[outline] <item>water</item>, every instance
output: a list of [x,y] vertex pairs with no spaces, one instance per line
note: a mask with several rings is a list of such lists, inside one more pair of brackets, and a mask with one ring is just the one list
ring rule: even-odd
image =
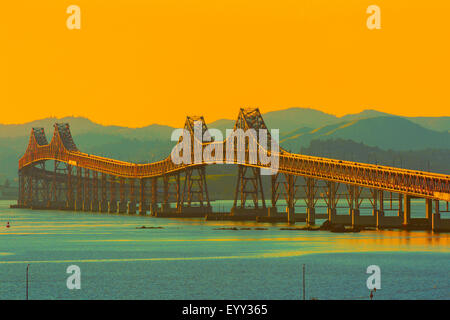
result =
[[[331,299],[368,299],[366,267],[375,264],[381,267],[381,289],[375,293],[375,299],[450,299],[450,280],[448,276],[450,268],[450,234],[435,235],[429,232],[369,231],[352,234],[338,234],[321,231],[293,231],[279,230],[285,225],[221,222],[206,222],[200,219],[166,219],[147,217],[52,211],[9,209],[10,201],[0,201],[0,299],[25,299],[25,267],[30,263],[29,284],[29,299],[300,299],[302,291],[302,265],[306,264],[306,298]],[[70,290],[66,288],[67,267],[74,264],[81,268],[81,290]],[[424,213],[423,202],[412,201],[413,217]],[[268,230],[215,230],[219,227],[264,227]],[[223,201],[213,204],[217,208],[229,208],[231,201]],[[135,229],[142,225],[163,227],[163,229]],[[12,228],[5,229],[6,221],[11,221]]]

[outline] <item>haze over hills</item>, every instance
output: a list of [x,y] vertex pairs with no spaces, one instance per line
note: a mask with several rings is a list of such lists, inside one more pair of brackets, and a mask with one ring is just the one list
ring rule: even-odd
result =
[[[450,117],[404,117],[368,109],[356,114],[350,114],[339,117],[316,110],[308,108],[291,108],[282,110],[263,113],[263,117],[267,126],[271,129],[280,128],[280,134],[283,135],[303,127],[307,127],[313,129],[325,126],[351,121],[370,118],[385,117],[397,117],[409,120],[425,128],[436,131],[443,131],[448,132],[450,129]],[[20,124],[0,124],[0,137],[13,137],[28,136],[32,127],[44,127],[49,141],[53,132],[53,124],[56,122],[68,122],[74,135],[89,133],[94,133],[118,135],[128,138],[134,138],[148,140],[163,139],[164,141],[174,128],[169,126],[154,124],[138,128],[132,128],[117,126],[105,126],[94,122],[86,118],[73,117],[56,118],[52,117],[33,121],[28,123]],[[224,130],[233,128],[236,119],[221,119],[207,124],[209,127]],[[181,128],[185,123],[180,123]]]
[[82,134],[93,133],[103,135],[113,135],[131,138],[150,140],[166,139],[166,137],[170,135],[174,128],[165,125],[153,124],[139,128],[132,128],[117,126],[104,126],[83,117],[66,117],[62,118],[47,118],[23,124],[18,124],[10,125],[0,124],[0,138],[7,137],[14,137],[29,136],[32,127],[43,127],[45,131],[48,140],[50,141],[53,133],[53,126],[55,122],[66,122],[70,124],[71,131],[74,136]]
[[386,150],[390,149],[395,150],[418,150],[430,148],[441,149],[450,149],[450,134],[447,132],[440,132],[427,129],[404,118],[398,117],[380,117],[376,118],[366,118],[325,126],[310,131],[307,127],[303,130],[297,130],[289,134],[284,135],[280,140],[282,146],[294,152],[299,152],[300,148],[308,146],[312,140],[316,140],[345,139],[363,143],[372,147],[377,147]]
[[[281,145],[292,152],[299,152],[303,148],[308,147],[312,141],[325,141],[341,139],[362,143],[369,147],[378,148],[386,151],[390,149],[399,151],[432,149],[450,150],[450,117],[426,117],[408,118],[379,112],[375,110],[365,110],[357,114],[352,114],[339,117],[311,109],[301,108],[292,108],[283,110],[270,112],[262,115],[269,129],[279,128]],[[34,121],[26,124],[10,125],[0,125],[0,183],[6,177],[15,178],[17,174],[17,161],[24,152],[28,142],[30,132],[32,127],[44,127],[49,142],[52,138],[54,122],[68,122],[76,143],[81,151],[92,154],[128,161],[142,163],[156,161],[168,156],[174,143],[169,139],[174,128],[162,125],[154,124],[140,128],[131,128],[116,126],[103,126],[83,117],[67,117],[62,119],[48,118]],[[225,129],[232,129],[236,119],[221,119],[208,124],[209,128],[221,129],[225,136]],[[181,128],[185,123],[180,123]],[[356,148],[357,144],[350,147]]]
[[[305,127],[314,129],[319,127],[351,121],[371,118],[384,117],[396,117],[406,119],[423,127],[431,130],[448,132],[450,129],[450,117],[404,117],[392,114],[381,112],[375,110],[367,109],[359,113],[346,115],[339,117],[316,110],[307,108],[291,108],[283,110],[275,111],[262,114],[268,128],[272,129],[276,128],[280,129],[280,136],[301,128]],[[227,128],[232,128],[236,120],[228,119],[221,119],[208,124],[209,127],[219,129],[223,131]]]

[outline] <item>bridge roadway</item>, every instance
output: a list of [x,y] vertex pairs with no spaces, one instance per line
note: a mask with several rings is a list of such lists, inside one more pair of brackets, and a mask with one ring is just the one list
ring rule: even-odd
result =
[[[157,197],[158,179],[164,181],[162,211],[168,211],[170,180],[175,186],[177,213],[198,211],[202,214],[211,212],[204,167],[215,162],[204,158],[200,163],[184,164],[174,164],[170,156],[161,161],[145,164],[136,164],[83,153],[77,147],[72,137],[68,124],[56,124],[52,140],[48,143],[43,128],[33,128],[26,152],[19,161],[19,177],[20,185],[18,206],[31,206],[30,202],[57,202],[55,198],[56,189],[64,187],[65,201],[70,206],[77,196],[79,201],[96,201],[100,191],[100,203],[116,201],[116,183],[120,188],[119,211],[123,210],[124,202],[136,201],[142,203],[141,211],[145,209],[146,182],[152,181],[152,203],[150,210],[158,204]],[[440,201],[446,202],[450,201],[450,176],[441,174],[333,159],[295,154],[280,148],[279,151],[267,152],[279,158],[278,174],[272,176],[272,207],[276,207],[276,200],[281,193],[274,187],[282,184],[285,188],[284,196],[287,204],[287,219],[291,222],[295,221],[294,207],[296,190],[299,186],[295,184],[298,177],[304,177],[306,185],[307,223],[314,223],[314,205],[317,200],[318,181],[325,182],[327,188],[324,199],[328,204],[329,221],[335,212],[337,190],[341,184],[348,187],[350,217],[357,215],[361,201],[360,197],[362,188],[369,189],[373,195],[371,202],[374,208],[373,220],[383,220],[383,198],[386,193],[398,193],[403,197],[399,202],[399,220],[403,226],[414,220],[409,216],[410,198],[424,198],[427,204],[427,221],[432,229],[433,216],[445,226],[448,221],[440,218]],[[249,143],[245,143],[246,152],[244,159],[233,158],[231,162],[239,166],[239,171],[232,214],[236,215],[249,213],[245,204],[249,197],[254,202],[253,213],[261,215],[271,211],[266,209],[264,200],[260,208],[259,200],[264,199],[260,174],[261,168],[269,168],[271,164],[263,164],[258,157],[256,164],[249,162]],[[268,129],[258,109],[240,109],[234,129],[250,130]],[[194,125],[201,122],[203,135],[208,132],[203,117],[187,117],[184,129],[194,137]],[[228,148],[237,146],[235,139],[230,143],[229,138],[222,141],[202,143],[200,150],[201,154],[208,145],[223,148],[225,155]],[[45,162],[50,160],[55,161],[55,168],[44,176],[33,173],[36,168],[45,169]],[[185,174],[183,190],[180,185],[180,172]],[[58,174],[66,175],[67,180],[51,178]],[[135,180],[140,182],[141,193],[134,185]],[[200,202],[200,208],[193,208],[193,202]],[[95,211],[96,205],[90,205],[91,210]],[[193,139],[191,145],[199,143]],[[285,182],[276,180],[284,177]],[[272,139],[269,134],[269,146]],[[195,156],[192,150],[191,159]],[[75,169],[78,175],[72,174]],[[240,197],[240,207],[237,203]],[[258,145],[262,150],[267,149]],[[250,185],[252,191],[247,190]],[[274,215],[276,209],[271,210]]]

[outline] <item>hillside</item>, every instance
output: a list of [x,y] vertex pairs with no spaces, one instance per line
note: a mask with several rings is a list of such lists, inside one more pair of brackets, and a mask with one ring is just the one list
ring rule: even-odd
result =
[[380,117],[376,118],[369,118],[357,120],[326,126],[306,132],[284,136],[281,140],[281,145],[294,152],[298,152],[301,147],[308,146],[312,140],[321,139],[319,140],[341,139],[352,140],[356,142],[361,142],[369,146],[378,147],[386,150],[390,149],[397,150],[417,150],[429,148],[446,149],[450,149],[450,134],[447,132],[439,132],[427,129],[406,119],[398,117]]

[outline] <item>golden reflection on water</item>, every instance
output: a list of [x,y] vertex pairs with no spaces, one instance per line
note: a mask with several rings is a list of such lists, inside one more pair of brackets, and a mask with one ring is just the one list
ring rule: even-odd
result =
[[[275,249],[276,252],[266,253],[261,253],[262,257],[275,256],[280,257],[316,253],[349,252],[366,252],[397,251],[401,252],[408,251],[417,251],[450,252],[450,234],[436,234],[429,232],[385,231],[378,231],[376,232],[362,232],[358,234],[334,234],[326,232],[315,232],[309,236],[303,236],[296,235],[281,237],[278,235],[269,238],[265,233],[263,237],[247,236],[238,237],[218,238],[184,239],[103,239],[81,240],[67,240],[70,242],[138,242],[160,243],[183,242],[215,242],[219,243],[234,242],[282,242],[280,246],[280,250]],[[298,247],[298,250],[292,250],[292,247]],[[308,233],[308,231],[302,231],[302,233]]]

